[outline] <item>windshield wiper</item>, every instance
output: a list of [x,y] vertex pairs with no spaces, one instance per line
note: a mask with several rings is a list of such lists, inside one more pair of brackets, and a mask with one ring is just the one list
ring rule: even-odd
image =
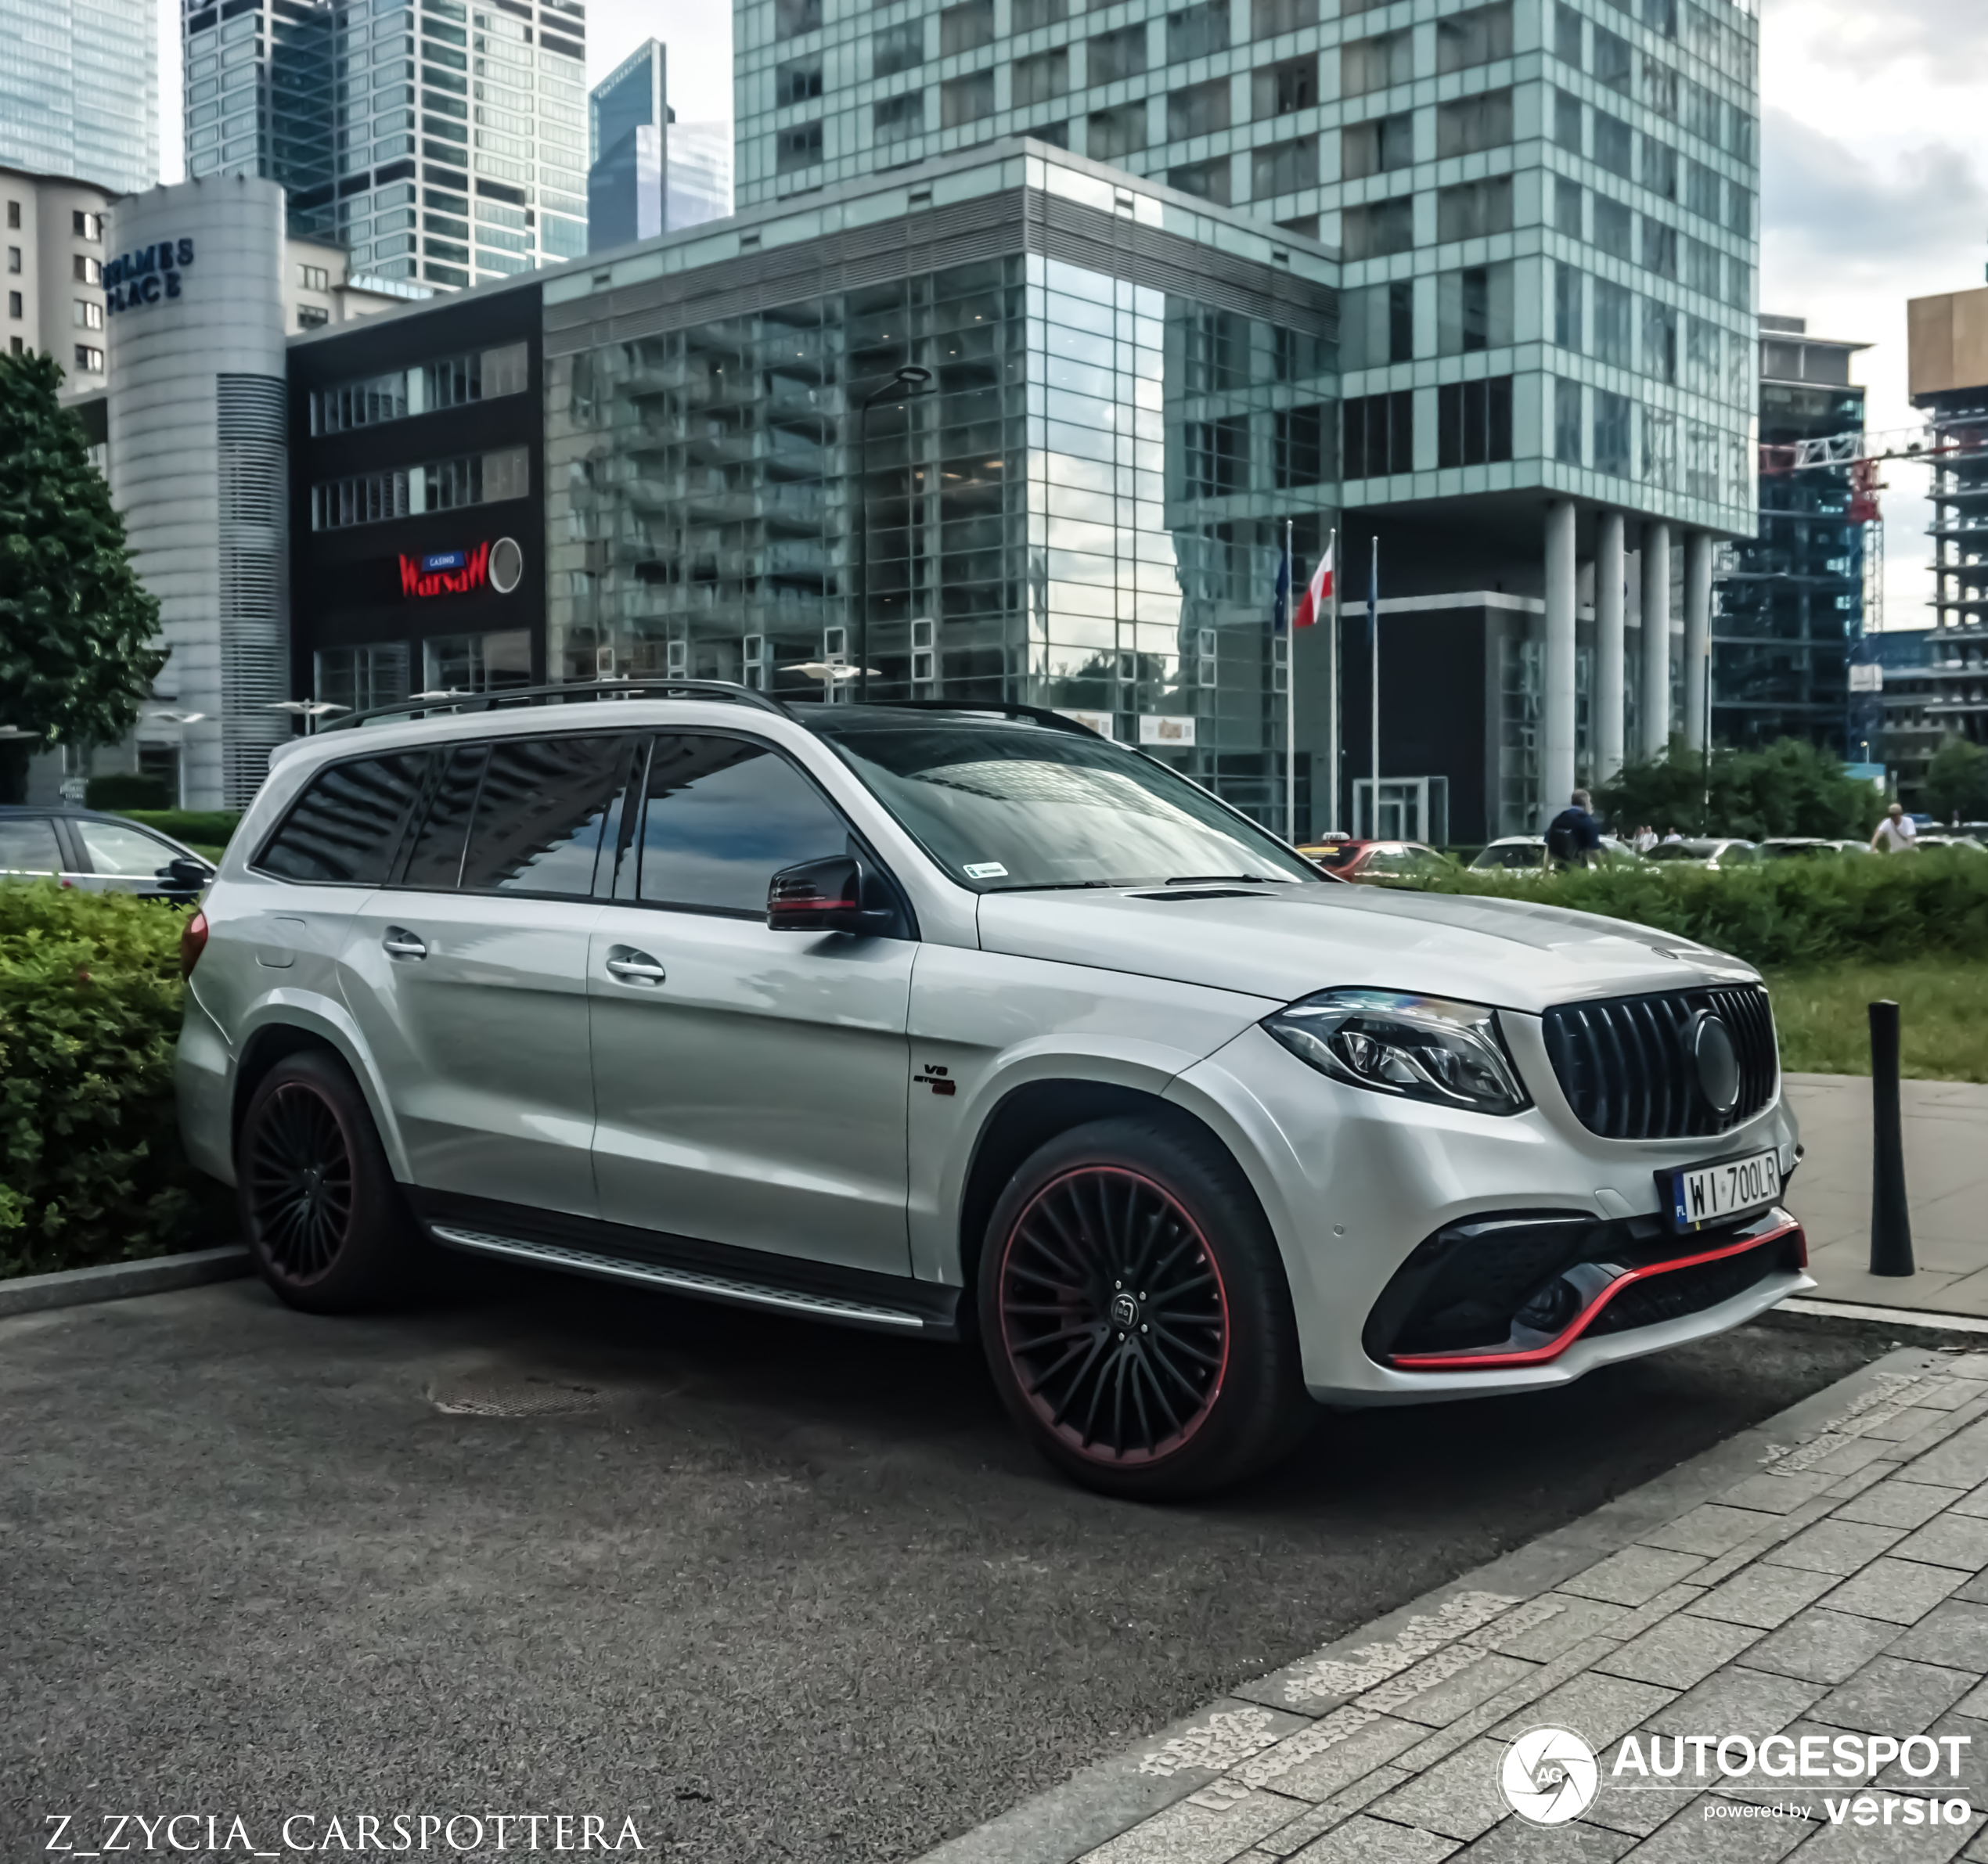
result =
[[1296,883],[1293,881],[1280,880],[1277,876],[1255,874],[1172,876],[1164,883],[1170,886],[1244,883],[1262,884]]
[[1061,883],[1017,883],[984,888],[985,892],[1001,892],[1028,891],[1054,891],[1112,888],[1135,886],[1142,883],[1135,880],[1093,880]]

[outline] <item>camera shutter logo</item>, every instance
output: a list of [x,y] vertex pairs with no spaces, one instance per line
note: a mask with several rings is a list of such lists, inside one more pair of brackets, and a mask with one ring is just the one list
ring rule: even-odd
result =
[[1560,1825],[1576,1818],[1592,1804],[1599,1787],[1599,1768],[1594,1751],[1581,1736],[1565,1729],[1543,1727],[1529,1730],[1514,1740],[1505,1753],[1500,1770],[1500,1787],[1506,1801],[1524,1820],[1540,1826]]

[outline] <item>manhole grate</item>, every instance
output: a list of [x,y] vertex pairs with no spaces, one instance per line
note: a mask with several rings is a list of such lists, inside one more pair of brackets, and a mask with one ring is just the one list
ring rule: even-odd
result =
[[489,1378],[457,1381],[431,1387],[427,1395],[437,1409],[446,1415],[513,1418],[580,1414],[600,1410],[605,1403],[603,1395],[595,1389],[535,1378],[513,1380]]

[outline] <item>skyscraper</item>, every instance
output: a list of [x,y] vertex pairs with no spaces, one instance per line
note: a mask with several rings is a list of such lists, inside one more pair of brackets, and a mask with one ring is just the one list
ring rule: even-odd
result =
[[148,188],[157,180],[159,159],[157,52],[153,11],[142,0],[0,0],[0,28],[7,50],[0,61],[0,165],[42,176],[72,178],[120,193]]
[[216,6],[193,8],[185,18],[189,174],[253,174],[280,182],[287,190],[292,232],[347,246],[355,272],[451,289],[581,254],[585,249],[583,8],[574,0],[504,0],[500,11],[445,0],[389,0],[384,8],[336,1],[261,0],[261,9],[220,20]]
[[679,123],[667,100],[667,49],[661,43],[649,39],[591,92],[589,102],[589,250],[600,250],[726,216],[732,210],[729,126],[719,122]]

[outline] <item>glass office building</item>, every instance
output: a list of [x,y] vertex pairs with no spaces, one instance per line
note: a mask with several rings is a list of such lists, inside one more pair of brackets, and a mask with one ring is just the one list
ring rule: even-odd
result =
[[593,89],[589,99],[589,250],[598,251],[728,216],[732,211],[729,125],[715,123],[679,123],[667,99],[667,48],[650,39]]
[[491,11],[452,1],[269,0],[239,12],[235,0],[197,7],[189,2],[184,18],[188,173],[260,175],[286,187],[293,233],[348,246],[354,273],[453,290],[585,252],[585,9],[574,0],[507,0]]
[[0,165],[36,175],[77,179],[117,193],[136,193],[157,184],[159,170],[159,84],[153,12],[138,0],[0,0]]
[[1331,522],[1337,267],[1316,250],[1084,160],[1014,143],[674,239],[546,282],[548,670],[553,678],[672,673],[733,679],[791,696],[1024,701],[1096,714],[1120,737],[1155,750],[1267,821],[1280,811],[1283,678],[1270,599],[1287,520],[1309,554]]

